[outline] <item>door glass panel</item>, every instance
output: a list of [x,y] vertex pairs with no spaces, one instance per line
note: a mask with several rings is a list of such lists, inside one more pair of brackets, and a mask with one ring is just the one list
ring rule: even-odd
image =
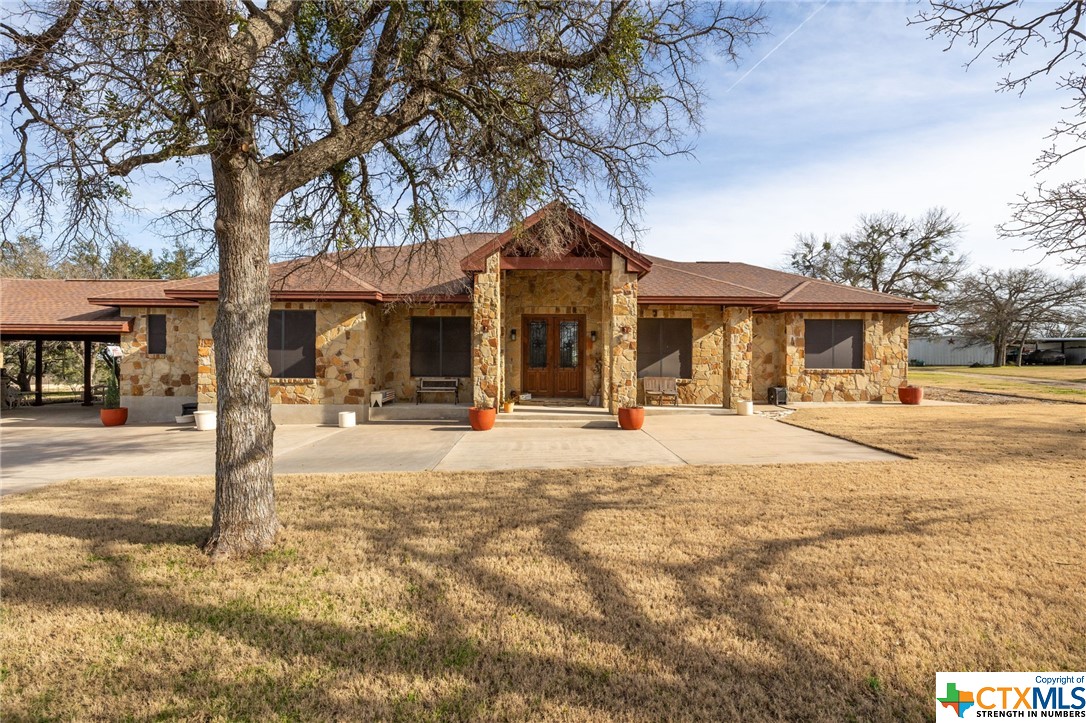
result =
[[559,366],[565,368],[574,368],[578,366],[579,340],[579,321],[560,321],[559,326],[559,349],[560,355]]
[[528,366],[535,368],[544,368],[548,366],[547,341],[547,322],[544,320],[533,320],[529,322],[529,355]]

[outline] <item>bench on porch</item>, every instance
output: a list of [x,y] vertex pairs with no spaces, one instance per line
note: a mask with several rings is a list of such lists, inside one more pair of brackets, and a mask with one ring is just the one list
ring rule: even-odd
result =
[[673,377],[644,377],[643,379],[646,402],[647,404],[652,397],[658,398],[660,404],[666,398],[670,398],[675,405],[678,405],[677,379]]
[[370,404],[371,408],[375,406],[379,407],[383,407],[384,403],[390,403],[395,401],[395,394],[393,390],[389,389],[383,389],[370,392]]
[[450,393],[454,394],[455,402],[459,404],[459,379],[451,377],[423,377],[418,380],[416,387],[416,404],[420,404],[423,393]]

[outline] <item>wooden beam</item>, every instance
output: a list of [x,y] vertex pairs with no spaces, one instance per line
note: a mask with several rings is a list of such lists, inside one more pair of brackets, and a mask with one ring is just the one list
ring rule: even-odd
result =
[[35,343],[35,397],[34,406],[40,406],[44,405],[43,396],[43,341],[39,338]]
[[604,259],[596,257],[577,257],[568,256],[550,259],[535,257],[501,257],[501,268],[508,270],[594,270],[598,271],[611,270],[610,259]]
[[91,383],[91,360],[92,362],[91,343],[88,339],[83,342],[83,385],[84,385],[82,406],[93,406],[93,395]]

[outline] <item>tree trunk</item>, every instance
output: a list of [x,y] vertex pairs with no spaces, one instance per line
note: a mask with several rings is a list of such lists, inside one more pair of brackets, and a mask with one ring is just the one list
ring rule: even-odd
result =
[[267,383],[271,370],[267,360],[267,329],[270,304],[268,277],[270,221],[272,206],[266,199],[256,165],[246,152],[211,158],[217,200],[216,236],[219,252],[219,305],[213,333],[216,366],[218,423],[216,446],[216,486],[212,531],[204,549],[215,558],[242,556],[266,550],[273,544],[279,527],[276,514],[272,471],[273,427]]
[[1005,362],[1006,349],[1007,345],[1005,337],[1002,335],[997,335],[994,340],[994,344],[993,367],[1002,367]]

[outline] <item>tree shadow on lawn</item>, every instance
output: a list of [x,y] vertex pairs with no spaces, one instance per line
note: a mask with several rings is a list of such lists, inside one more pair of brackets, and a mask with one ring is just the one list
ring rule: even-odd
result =
[[[304,718],[410,719],[422,716],[452,719],[531,717],[650,719],[884,719],[922,715],[913,701],[881,694],[867,686],[867,674],[826,656],[805,634],[779,618],[777,601],[765,589],[787,556],[838,542],[924,535],[955,516],[913,509],[912,519],[887,524],[863,523],[863,501],[855,502],[855,524],[818,526],[805,516],[805,530],[761,540],[749,538],[708,555],[691,549],[666,561],[606,560],[594,530],[600,516],[655,515],[654,499],[673,483],[667,476],[649,476],[604,490],[556,485],[552,477],[532,473],[525,482],[478,495],[429,493],[423,505],[409,494],[363,499],[334,494],[329,504],[356,502],[367,512],[357,524],[373,548],[363,556],[367,565],[402,583],[409,592],[397,604],[405,616],[357,621],[323,620],[257,594],[212,602],[216,582],[204,580],[204,595],[177,594],[176,580],[146,580],[130,556],[108,556],[114,542],[192,546],[206,530],[199,526],[164,524],[137,519],[85,520],[42,514],[8,513],[2,520],[4,532],[35,532],[81,539],[108,559],[108,576],[68,580],[7,565],[4,571],[4,605],[52,610],[85,608],[115,612],[149,624],[174,626],[209,650],[154,675],[135,664],[117,667],[108,678],[122,688],[130,675],[145,693],[170,689],[169,705],[146,714],[263,718],[272,714]],[[567,571],[571,578],[542,589],[501,564],[501,550],[519,533],[532,538],[530,549],[510,553]],[[233,672],[214,651],[239,645],[254,648],[267,665]],[[22,700],[4,705],[11,718],[81,713],[48,707],[59,703]],[[670,613],[653,610],[655,594],[636,589],[639,574],[673,587]],[[304,560],[286,562],[278,574],[316,574]],[[721,510],[722,530],[745,522]],[[818,580],[794,580],[797,596]],[[326,524],[299,524],[301,537]],[[448,544],[432,545],[435,529]],[[109,718],[124,708],[104,711]]]

